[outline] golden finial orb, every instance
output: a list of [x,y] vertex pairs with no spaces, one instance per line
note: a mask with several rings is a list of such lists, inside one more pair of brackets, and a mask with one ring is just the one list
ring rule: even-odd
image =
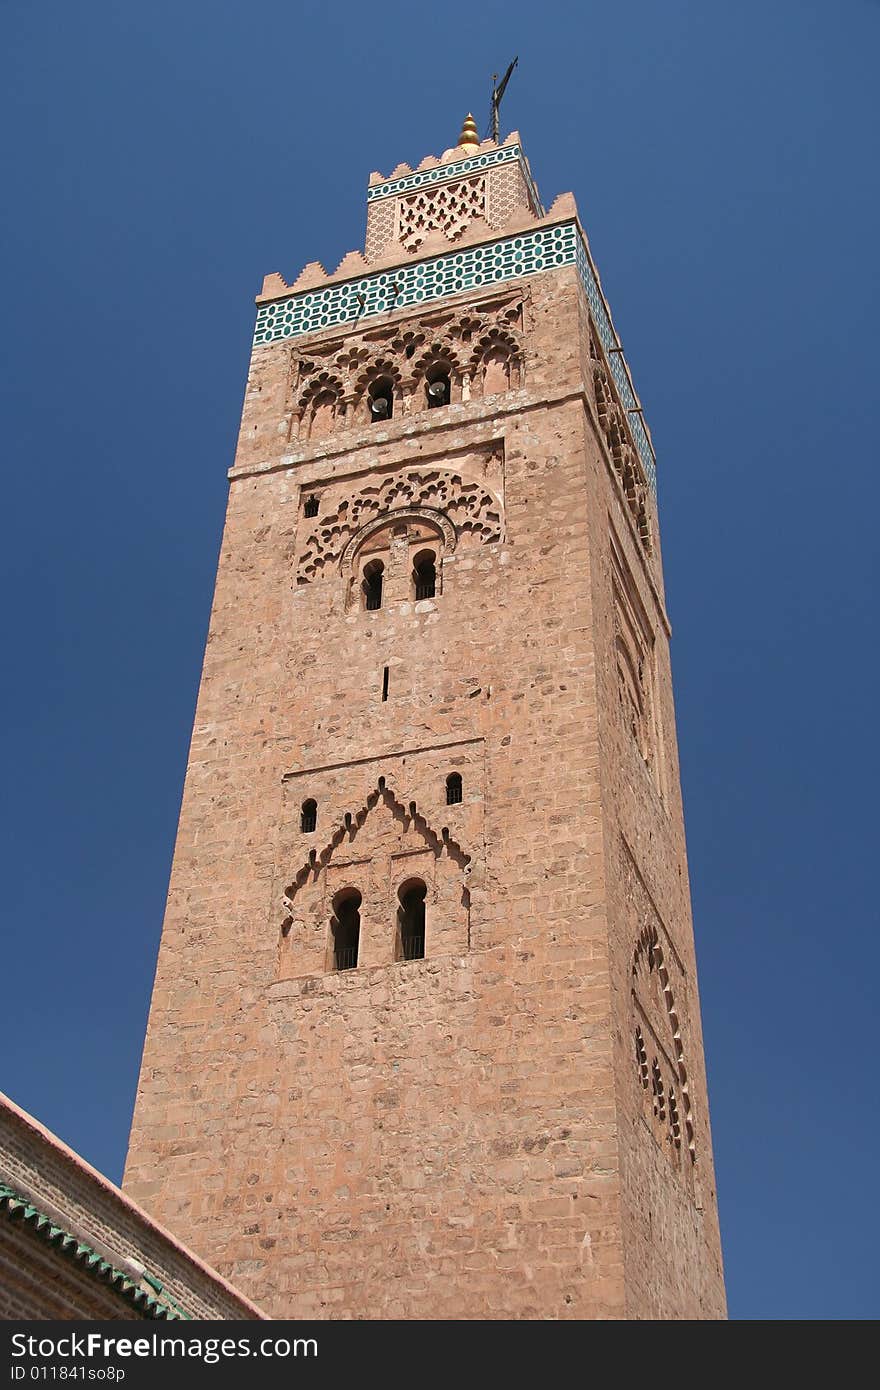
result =
[[464,121],[461,133],[457,142],[457,147],[475,150],[479,148],[480,142],[477,126],[472,113],[468,113]]

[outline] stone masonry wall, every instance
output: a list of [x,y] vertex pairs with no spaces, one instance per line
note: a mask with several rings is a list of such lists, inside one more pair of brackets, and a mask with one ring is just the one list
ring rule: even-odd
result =
[[[726,1316],[679,774],[669,646],[670,623],[665,608],[656,507],[650,510],[651,555],[646,554],[598,415],[590,413],[587,449],[598,461],[588,472],[592,596],[597,648],[606,655],[597,665],[597,699],[611,977],[622,1218],[628,1318],[685,1318]],[[641,747],[632,732],[632,710],[620,683],[616,656],[622,646],[642,650],[644,704]],[[636,1028],[644,1041],[648,1073],[645,1086],[636,1052]],[[656,1054],[663,1092],[658,1105],[651,1065]],[[582,329],[582,361],[588,356],[588,331]],[[670,1108],[669,1086],[679,1131],[677,1143]]]
[[[652,1177],[670,1230],[645,1253],[640,1182],[657,1144],[630,1104],[621,999],[638,932],[623,910],[614,839],[629,751],[615,738],[609,519],[621,533],[630,564],[658,573],[659,552],[647,559],[605,448],[584,366],[586,321],[573,269],[533,276],[514,302],[456,305],[451,404],[433,411],[402,370],[391,420],[371,425],[351,381],[345,411],[319,401],[292,426],[304,354],[332,338],[255,350],[230,498],[124,1187],[274,1316],[398,1318],[584,1318],[711,1314],[717,1232],[694,1224],[691,1196],[664,1170]],[[414,871],[429,886],[425,960],[394,960],[397,889]],[[373,326],[357,350],[411,363],[434,328],[402,313]],[[328,919],[338,893],[362,894],[359,967],[333,972]],[[514,368],[490,346],[473,369],[464,307],[506,316]],[[372,517],[371,498],[391,486],[400,521],[362,549],[344,517]],[[413,550],[428,543],[438,555],[438,594],[416,601],[408,586]],[[359,586],[368,555],[386,565],[382,609],[364,612]],[[684,859],[675,790],[675,821],[656,847],[658,892],[668,892],[665,858]],[[667,908],[693,987],[684,884]],[[695,1113],[705,1112],[697,1032],[690,1033]],[[445,777],[462,774],[462,803],[446,805]],[[681,1243],[699,1268],[683,1278],[675,1269]],[[303,800],[317,801],[317,828],[301,829]],[[319,553],[311,539],[329,514]],[[618,1111],[629,1128],[619,1146]]]
[[[120,1269],[126,1260],[145,1267],[190,1317],[204,1319],[250,1319],[262,1315],[213,1271],[196,1259],[174,1237],[161,1229],[109,1182],[7,1098],[0,1096],[0,1180]],[[129,1318],[139,1316],[133,1306],[89,1276],[80,1264],[72,1262],[48,1245],[26,1224],[0,1216],[0,1318]]]

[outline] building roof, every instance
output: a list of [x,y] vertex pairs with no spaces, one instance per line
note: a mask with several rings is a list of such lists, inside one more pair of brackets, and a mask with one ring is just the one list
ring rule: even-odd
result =
[[4,1183],[0,1183],[0,1211],[7,1219],[24,1223],[42,1240],[70,1260],[76,1262],[97,1281],[111,1287],[114,1292],[135,1308],[140,1315],[148,1318],[172,1320],[189,1319],[189,1315],[177,1305],[158,1280],[145,1272],[144,1281],[155,1285],[156,1293],[147,1292],[130,1277],[107,1261],[89,1245],[53,1222],[49,1216]]
[[7,1096],[0,1093],[0,1230],[18,1228],[74,1268],[84,1287],[100,1285],[129,1308],[121,1316],[171,1320],[199,1318],[265,1319],[265,1313],[115,1185]]

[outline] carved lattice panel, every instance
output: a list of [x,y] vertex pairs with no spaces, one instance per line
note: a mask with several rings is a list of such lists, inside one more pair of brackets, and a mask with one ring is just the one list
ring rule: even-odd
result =
[[423,190],[400,200],[399,223],[399,240],[406,250],[416,251],[431,232],[441,231],[451,243],[460,237],[474,218],[486,216],[486,182],[484,176],[475,176],[458,182],[443,185],[431,191]]

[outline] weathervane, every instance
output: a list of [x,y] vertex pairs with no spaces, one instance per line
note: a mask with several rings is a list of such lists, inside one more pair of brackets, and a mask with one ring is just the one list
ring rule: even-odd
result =
[[493,87],[491,103],[492,115],[492,138],[496,144],[499,143],[500,131],[499,108],[503,96],[512,73],[518,62],[518,57],[515,57],[508,67],[499,85],[498,75],[493,73]]

